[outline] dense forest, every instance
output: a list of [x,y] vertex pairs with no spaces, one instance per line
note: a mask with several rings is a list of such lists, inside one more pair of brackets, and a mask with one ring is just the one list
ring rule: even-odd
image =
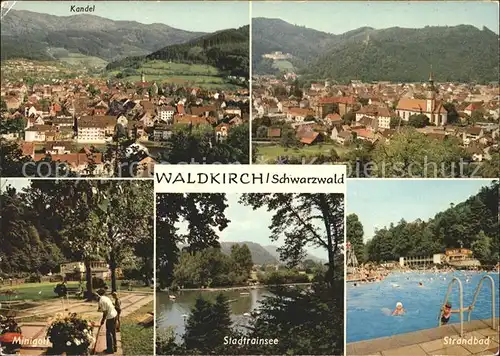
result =
[[238,29],[228,29],[204,36],[182,44],[168,46],[161,49],[146,56],[131,57],[115,62],[108,64],[107,69],[110,70],[125,67],[139,68],[141,63],[148,60],[163,60],[177,62],[197,64],[206,64],[211,65],[230,75],[239,76],[247,78],[249,75],[249,26],[245,26]]
[[205,33],[191,32],[173,28],[163,24],[154,24],[148,25],[130,21],[116,21],[92,15],[80,15],[63,17],[21,10],[11,10],[6,17],[2,19],[1,33],[2,37],[2,59],[25,58],[36,60],[54,59],[54,48],[63,48],[70,52],[98,57],[109,61],[135,55],[144,55],[168,45],[182,43],[203,35]]
[[498,35],[487,28],[479,29],[470,25],[463,25],[448,27],[427,27],[419,29],[410,29],[397,27],[377,30],[369,27],[364,27],[339,35],[335,35],[289,24],[281,20],[258,18],[253,21],[253,66],[263,74],[275,71],[269,64],[269,60],[262,59],[262,54],[274,51],[281,51],[293,54],[295,58],[292,62],[299,70],[306,80],[329,79],[340,82],[356,79],[367,81],[421,82],[432,65],[436,80],[458,82],[487,82],[498,81],[499,61]]
[[152,215],[153,183],[148,181],[109,181],[41,180],[32,182],[21,191],[17,191],[6,182],[0,193],[0,224],[1,228],[0,241],[0,277],[7,278],[40,276],[59,272],[60,263],[74,261],[106,260],[113,269],[118,267],[123,270],[126,278],[142,280],[149,285],[153,270],[153,220]]
[[488,265],[495,264],[499,261],[500,246],[499,231],[499,181],[493,181],[490,186],[484,187],[475,195],[456,205],[452,205],[446,210],[438,213],[432,218],[427,221],[418,220],[411,222],[401,220],[386,227],[377,230],[373,238],[363,245],[363,226],[356,215],[352,214],[347,217],[347,238],[351,243],[358,258],[362,261],[398,261],[400,256],[429,256],[436,253],[443,253],[445,248],[455,248],[463,246],[472,250],[475,258]]

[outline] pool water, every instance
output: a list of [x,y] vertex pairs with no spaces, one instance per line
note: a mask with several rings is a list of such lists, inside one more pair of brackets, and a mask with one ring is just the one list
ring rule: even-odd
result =
[[[347,283],[347,334],[346,338],[348,343],[358,341],[388,336],[436,327],[438,326],[438,314],[447,291],[448,285],[453,277],[458,277],[462,282],[464,293],[463,298],[464,308],[471,305],[475,291],[480,280],[487,273],[483,272],[458,271],[446,273],[416,272],[391,274],[380,282],[357,284],[356,288],[352,283]],[[471,315],[471,320],[491,318],[491,294],[489,281],[485,280],[477,299],[475,307]],[[453,309],[459,309],[458,285],[455,284],[449,298]],[[498,291],[499,281],[498,273],[488,273],[495,280],[496,296],[496,316],[499,317],[499,295]],[[402,302],[406,312],[403,316],[390,316],[397,302]],[[453,314],[449,323],[459,323],[459,313]],[[464,312],[464,321],[468,320],[468,312]],[[422,282],[423,286],[419,287],[418,283]]]

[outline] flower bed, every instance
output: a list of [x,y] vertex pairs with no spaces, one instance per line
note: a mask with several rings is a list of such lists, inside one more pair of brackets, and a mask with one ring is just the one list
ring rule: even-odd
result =
[[68,316],[56,315],[56,318],[49,327],[47,333],[48,338],[52,344],[52,348],[49,352],[54,354],[81,355],[88,355],[90,346],[95,340],[93,336],[93,324],[77,316],[77,313],[70,313]]

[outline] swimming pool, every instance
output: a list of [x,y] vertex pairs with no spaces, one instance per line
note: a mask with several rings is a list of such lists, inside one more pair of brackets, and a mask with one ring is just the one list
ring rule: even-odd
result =
[[[454,276],[458,277],[462,281],[464,292],[464,307],[470,306],[479,281],[486,273],[459,271],[451,273],[420,273],[416,272],[391,274],[381,282],[358,284],[354,287],[353,283],[347,283],[347,334],[346,338],[348,343],[358,341],[399,334],[430,328],[437,327],[437,316],[446,293],[449,283]],[[488,281],[485,280],[470,319],[487,319],[491,317],[491,294]],[[390,314],[398,301],[403,303],[407,313],[403,316],[391,316]],[[454,309],[459,309],[458,286],[455,285],[449,299]],[[496,316],[499,316],[499,295],[498,291],[499,281],[498,273],[488,273],[495,280],[496,296]],[[453,314],[450,324],[459,322],[459,314]],[[464,313],[464,320],[467,320],[468,313]],[[422,282],[423,286],[419,287],[418,282]]]

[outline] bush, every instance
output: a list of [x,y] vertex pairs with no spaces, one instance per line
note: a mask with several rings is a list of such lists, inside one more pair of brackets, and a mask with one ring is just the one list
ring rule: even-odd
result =
[[106,283],[102,278],[98,277],[93,277],[92,280],[92,285],[93,289],[97,290],[100,289],[105,289],[107,288],[107,284]]
[[34,273],[25,279],[25,283],[40,283],[41,281],[41,275],[36,273]]
[[49,327],[47,331],[47,336],[52,344],[51,350],[49,350],[50,354],[57,354],[59,355],[65,353],[68,355],[89,355],[89,348],[94,339],[92,334],[93,330],[93,327],[91,323],[77,316],[77,313],[72,313],[65,317],[61,315],[56,315],[56,318]]
[[54,293],[58,295],[60,297],[65,297],[67,294],[67,288],[65,284],[61,283],[58,283],[54,289]]

